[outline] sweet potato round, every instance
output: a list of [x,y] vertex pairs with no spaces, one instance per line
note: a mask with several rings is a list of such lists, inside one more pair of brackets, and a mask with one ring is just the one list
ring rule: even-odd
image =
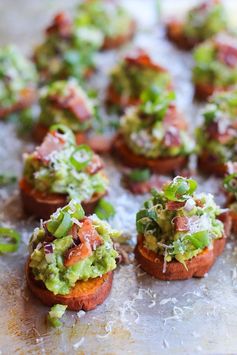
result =
[[225,164],[216,162],[207,152],[203,152],[198,158],[198,166],[201,171],[206,174],[219,176],[220,177],[224,177],[227,172],[227,168]]
[[166,34],[168,39],[172,42],[179,48],[183,50],[191,50],[198,42],[197,40],[191,39],[186,36],[185,35],[183,31],[183,23],[179,21],[175,20],[171,21],[166,24]]
[[162,174],[168,174],[173,172],[182,168],[187,164],[188,158],[183,156],[158,158],[156,159],[147,158],[143,156],[135,154],[125,143],[123,137],[120,135],[116,135],[113,146],[113,151],[114,153],[124,165],[133,168],[148,168],[154,172]]
[[135,33],[136,29],[136,24],[134,20],[131,20],[130,25],[127,31],[127,32],[122,35],[119,35],[115,37],[105,37],[104,42],[102,48],[102,50],[106,50],[118,48],[132,39]]
[[213,244],[213,249],[209,250],[208,248],[204,249],[201,253],[191,259],[186,261],[187,269],[178,261],[174,260],[166,264],[166,269],[163,273],[164,257],[160,256],[143,246],[143,236],[139,235],[137,244],[135,250],[135,256],[142,269],[151,275],[158,279],[163,280],[183,280],[188,279],[194,277],[203,277],[209,270],[214,263],[217,257],[223,252],[225,245],[226,241],[225,237],[215,240]]
[[[59,194],[46,194],[39,192],[35,190],[23,179],[22,179],[19,184],[22,202],[25,213],[29,215],[33,215],[38,218],[44,219],[45,220],[49,219],[50,215],[55,212],[59,208],[64,207],[68,202],[67,195]],[[93,213],[98,201],[104,196],[104,192],[100,194],[96,194],[88,201],[81,202],[86,214],[89,215]]]
[[4,108],[5,107],[0,107],[0,117],[1,119],[13,113],[24,109],[32,105],[36,100],[37,96],[36,89],[30,88],[25,88],[22,93],[20,100],[10,107]]
[[82,310],[87,311],[91,310],[95,308],[99,305],[103,303],[108,296],[110,292],[112,286],[113,276],[113,272],[109,272],[101,277],[98,277],[94,279],[90,279],[86,281],[78,281],[75,286],[71,290],[68,295],[54,295],[51,291],[47,290],[43,283],[35,280],[28,263],[27,262],[26,269],[26,278],[28,286],[34,295],[44,304],[48,306],[52,306],[56,304],[60,304],[67,305],[69,310],[76,311]]

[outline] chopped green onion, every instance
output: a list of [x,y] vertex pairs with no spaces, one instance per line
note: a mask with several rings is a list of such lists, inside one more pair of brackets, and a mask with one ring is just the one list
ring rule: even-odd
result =
[[128,176],[130,180],[131,180],[135,182],[144,182],[150,179],[151,174],[149,170],[150,169],[134,169]]
[[[20,234],[16,231],[12,229],[3,227],[0,227],[0,252],[5,253],[14,252],[18,250],[20,239]],[[1,243],[2,240],[3,242],[6,238],[6,242],[5,243]]]
[[192,243],[195,248],[202,249],[206,247],[210,244],[209,232],[206,230],[207,231],[203,231],[197,232],[191,235],[186,236],[187,239]]
[[195,180],[183,178],[184,177],[176,177],[171,183],[164,187],[164,194],[167,199],[173,201],[184,201],[190,197],[196,189],[197,187],[197,183]]
[[67,125],[59,124],[54,124],[56,125],[52,125],[49,130],[51,131],[49,132],[58,132],[58,133],[63,135],[69,139],[67,140],[69,140],[74,143],[75,141],[74,135],[71,129],[66,126]]
[[60,238],[65,236],[66,235],[68,231],[71,227],[73,223],[72,223],[70,214],[67,212],[65,212],[64,211],[62,220],[57,229],[55,230],[54,235],[56,238]]
[[224,181],[223,184],[224,182],[224,187],[227,191],[232,193],[235,194],[237,193],[237,173],[232,173],[234,174],[231,174],[225,177]]
[[15,176],[6,174],[0,174],[0,186],[3,186],[15,183],[17,180],[17,178]]
[[77,147],[73,153],[70,158],[70,163],[79,171],[86,167],[91,160],[93,155],[91,148],[86,145],[79,145],[81,146]]
[[114,208],[109,202],[104,199],[101,199],[97,205],[95,212],[98,217],[102,219],[106,219],[106,220],[115,215],[116,212]]

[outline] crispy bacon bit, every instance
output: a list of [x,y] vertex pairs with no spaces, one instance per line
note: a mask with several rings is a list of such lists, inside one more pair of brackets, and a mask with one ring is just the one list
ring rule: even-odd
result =
[[173,219],[173,221],[175,230],[179,232],[185,231],[189,231],[189,219],[187,217],[183,216],[184,217],[178,216]]
[[70,87],[68,91],[69,91],[67,96],[59,97],[61,96],[53,95],[50,98],[50,100],[55,103],[54,104],[60,108],[69,110],[70,111],[75,115],[80,122],[83,122],[87,120],[91,117],[91,112],[86,103],[83,97],[80,96],[77,91],[74,87]]
[[89,218],[85,218],[83,222],[83,224],[79,230],[78,235],[81,242],[82,243],[89,243],[89,244],[94,251],[98,246],[99,246],[103,244],[103,240],[98,233],[92,223],[92,222]]
[[38,159],[47,162],[50,160],[50,156],[54,151],[58,151],[62,149],[65,143],[64,139],[56,132],[52,132],[48,133],[43,142],[37,149],[36,147],[36,152]]
[[62,37],[69,37],[71,34],[72,28],[72,24],[70,19],[68,15],[64,12],[59,12],[54,18],[52,23],[46,30],[46,34],[57,33]]
[[128,178],[125,177],[125,184],[128,189],[134,194],[144,194],[150,192],[151,189],[154,188],[160,189],[163,185],[166,182],[160,176],[156,175],[152,175],[150,179],[146,181],[142,182],[136,182],[132,181]]
[[125,59],[125,60],[128,65],[132,65],[145,67],[150,68],[158,72],[166,72],[166,69],[156,63],[154,63],[150,57],[144,50],[140,49],[139,48],[136,52],[126,56]]
[[103,162],[99,156],[95,154],[94,153],[92,160],[91,160],[86,168],[86,172],[90,174],[91,175],[95,174],[96,173],[101,170],[104,166]]
[[197,206],[202,208],[204,205],[202,201],[198,199],[195,200],[196,206]]
[[171,127],[166,131],[163,142],[166,147],[175,147],[180,146],[181,142],[179,132],[176,127]]
[[171,125],[179,129],[186,129],[187,127],[187,123],[184,118],[177,109],[176,105],[172,103],[169,106],[163,121],[165,126],[170,127]]
[[166,204],[167,211],[168,210],[172,211],[173,210],[177,210],[181,208],[185,205],[186,202],[184,201],[178,202],[180,201],[168,201]]
[[112,147],[113,139],[114,138],[104,136],[94,135],[89,138],[88,137],[87,143],[92,149],[94,151],[100,154],[104,154],[109,153]]
[[92,255],[92,249],[88,241],[84,243],[81,243],[81,244],[70,249],[69,249],[65,255],[64,260],[64,266],[69,267],[82,260],[87,258]]

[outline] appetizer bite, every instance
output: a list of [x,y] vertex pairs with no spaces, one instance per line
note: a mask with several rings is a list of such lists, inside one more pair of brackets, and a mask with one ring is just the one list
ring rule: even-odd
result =
[[178,280],[187,279],[193,277],[203,277],[209,270],[215,261],[216,257],[220,255],[224,248],[229,230],[220,219],[224,221],[229,221],[229,216],[225,214],[221,215],[221,210],[215,203],[211,194],[200,193],[196,193],[197,184],[195,180],[176,177],[172,182],[164,186],[161,191],[153,190],[151,198],[144,203],[144,208],[137,213],[136,220],[138,239],[135,251],[136,258],[142,269],[156,278],[163,280]]
[[220,0],[207,0],[202,2],[193,8],[189,10],[184,20],[173,19],[168,22],[166,28],[168,38],[178,46],[179,48],[187,50],[192,49],[196,45],[201,42],[213,36],[222,31],[227,29],[227,17],[225,9],[223,5]]
[[236,139],[237,135],[237,89],[234,89],[228,92],[223,92],[217,93],[212,97],[203,114],[204,122],[202,126],[197,129],[198,159],[198,163],[199,169],[208,174],[213,174],[219,176],[224,176],[227,171],[226,163],[229,161],[236,161],[237,159]]
[[113,245],[112,238],[121,235],[118,231],[112,229],[108,223],[99,219],[96,215],[85,217],[84,211],[79,203],[73,200],[68,205],[63,208],[58,209],[47,221],[42,222],[40,228],[35,229],[31,238],[30,245],[31,253],[26,266],[26,276],[28,285],[34,295],[42,301],[45,305],[50,306],[58,304],[66,305],[69,310],[78,311],[82,309],[88,311],[103,303],[110,293],[113,277],[113,271],[116,267],[116,260],[118,253],[114,250]]
[[152,87],[142,93],[140,100],[140,104],[129,108],[121,119],[119,132],[114,141],[113,149],[115,154],[123,164],[132,168],[148,168],[152,171],[162,174],[168,174],[180,169],[187,164],[189,154],[193,151],[194,145],[191,139],[187,133],[187,125],[182,115],[178,111],[174,101],[175,96],[173,92],[164,91],[156,87]]
[[40,96],[40,105],[41,111],[38,123],[35,128],[34,135],[37,142],[42,142],[50,127],[55,124],[64,124],[68,127],[75,133],[77,142],[82,143],[85,139],[85,132],[91,127],[91,123],[94,112],[93,104],[83,89],[78,85],[77,81],[73,79],[62,81],[56,81],[42,88]]
[[26,213],[41,218],[47,219],[57,208],[65,206],[69,199],[75,199],[81,203],[87,214],[92,213],[101,197],[105,195],[108,185],[108,180],[104,172],[102,160],[86,145],[76,145],[74,136],[70,129],[61,125],[61,126],[53,126],[50,132],[48,133],[43,142],[33,153],[25,155],[23,177],[20,183],[20,188],[23,206]]
[[198,99],[205,100],[208,96],[212,95],[215,90],[228,90],[229,88],[237,83],[237,41],[235,37],[225,33],[222,33],[198,46],[194,51],[193,58],[194,56],[193,80],[195,87],[195,94]]
[[107,103],[120,110],[122,110],[129,106],[138,104],[140,101],[140,96],[142,92],[150,86],[155,85],[163,90],[172,87],[172,83],[170,74],[166,69],[155,63],[145,51],[139,49],[125,57],[112,71],[110,77],[110,83],[107,92]]
[[227,206],[230,210],[230,214],[232,221],[232,228],[235,234],[236,232],[237,234],[237,163],[234,163],[228,162],[227,167],[227,174],[224,179],[224,187],[227,194]]
[[35,48],[33,58],[36,64],[42,82],[47,82],[59,79],[65,79],[69,77],[73,77],[82,82],[92,74],[95,68],[94,57],[95,52],[100,48],[102,41],[101,34],[96,29],[90,28],[77,28],[65,12],[60,12],[55,17],[51,25],[45,30],[45,39],[42,44]]
[[95,28],[100,31],[103,38],[102,49],[111,49],[116,48],[122,45],[131,40],[134,35],[136,28],[136,24],[134,20],[126,10],[125,8],[115,1],[105,0],[83,0],[78,7],[78,11],[75,18],[75,22],[76,26],[89,27]]
[[13,113],[22,110],[31,106],[36,99],[37,75],[34,65],[29,61],[20,53],[16,47],[12,46],[8,46],[0,48],[0,79],[1,83],[0,96],[0,118],[4,118]]

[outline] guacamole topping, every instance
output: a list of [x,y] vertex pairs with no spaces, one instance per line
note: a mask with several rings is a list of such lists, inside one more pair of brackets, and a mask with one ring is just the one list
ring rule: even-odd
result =
[[202,41],[209,38],[222,31],[227,29],[227,15],[224,7],[220,0],[207,0],[193,8],[189,11],[184,22],[184,32],[187,37],[198,41]]
[[140,96],[144,90],[153,85],[158,87],[162,89],[170,88],[171,84],[171,77],[168,71],[152,61],[148,54],[142,50],[138,50],[133,54],[126,56],[122,62],[120,63],[112,70],[110,78],[110,86],[121,99],[122,102],[127,102],[131,101],[139,100]]
[[64,124],[75,132],[81,132],[87,130],[91,125],[91,121],[94,111],[93,105],[86,93],[78,84],[76,80],[72,79],[65,81],[56,81],[42,88],[40,98],[41,113],[39,118],[39,122],[48,127],[54,124]]
[[119,4],[112,1],[96,0],[91,0],[87,1],[83,1],[79,6],[74,20],[76,27],[91,27],[96,29],[100,31],[103,39],[108,38],[115,38],[122,35],[126,34],[129,30],[132,20],[130,15],[123,6]]
[[142,93],[139,105],[128,109],[121,120],[120,130],[129,148],[136,154],[145,156],[149,158],[165,157],[169,156],[186,155],[190,154],[195,146],[186,131],[178,126],[180,119],[181,119],[174,103],[175,95],[172,91],[164,91],[156,86],[152,86]]
[[196,83],[208,84],[218,88],[224,88],[236,84],[237,80],[237,42],[236,38],[230,35],[224,33],[220,33],[216,37],[205,42],[196,47],[193,55],[195,64],[193,70],[193,81]]
[[223,223],[216,218],[222,210],[215,204],[212,194],[196,193],[197,183],[194,179],[188,179],[178,176],[171,182],[165,185],[161,191],[153,190],[150,198],[144,204],[144,208],[137,213],[136,220],[136,224],[138,233],[144,236],[144,247],[160,255],[164,256],[165,261],[170,262],[174,258],[185,265],[185,261],[190,259],[198,254],[207,247],[211,247],[214,240],[222,237],[224,232]]
[[27,60],[19,51],[16,47],[12,46],[7,46],[0,48],[0,104],[2,108],[10,108],[14,105],[22,101],[27,93],[28,89],[36,89],[37,75],[34,64]]
[[76,146],[75,139],[71,130],[64,126],[53,126],[51,131],[48,133],[43,142],[34,152],[25,156],[24,170],[23,175],[24,180],[33,188],[38,191],[44,193],[53,193],[66,194],[71,199],[73,198],[81,202],[90,200],[94,195],[105,193],[108,185],[108,180],[103,170],[103,162],[88,146],[84,145]]
[[70,293],[71,288],[74,287],[77,281],[82,280],[99,277],[115,269],[116,265],[117,252],[113,248],[112,238],[120,237],[120,232],[113,230],[107,222],[101,220],[95,215],[85,217],[84,212],[80,204],[72,199],[69,204],[63,208],[56,211],[49,220],[42,223],[41,227],[35,229],[31,238],[30,245],[31,253],[29,265],[36,280],[43,281],[47,289],[56,294],[66,295]]
[[49,312],[47,319],[50,325],[54,327],[60,327],[62,324],[61,320],[60,320],[63,316],[67,308],[67,306],[65,305],[57,304],[53,306]]
[[213,160],[215,160],[219,163],[225,163],[229,161],[237,161],[237,147],[236,143],[237,131],[237,122],[236,118],[237,110],[237,89],[232,90],[227,92],[221,92],[216,94],[212,97],[203,114],[204,120],[203,126],[197,129],[197,141],[200,154],[204,152],[209,154]]
[[75,26],[71,20],[66,14],[62,12],[56,15],[51,25],[47,28],[44,42],[35,49],[34,55],[34,59],[43,81],[50,81],[60,79],[64,79],[70,77],[74,77],[78,80],[83,83],[84,80],[95,66],[94,57],[95,53],[101,46],[103,40],[99,31],[90,27]]

